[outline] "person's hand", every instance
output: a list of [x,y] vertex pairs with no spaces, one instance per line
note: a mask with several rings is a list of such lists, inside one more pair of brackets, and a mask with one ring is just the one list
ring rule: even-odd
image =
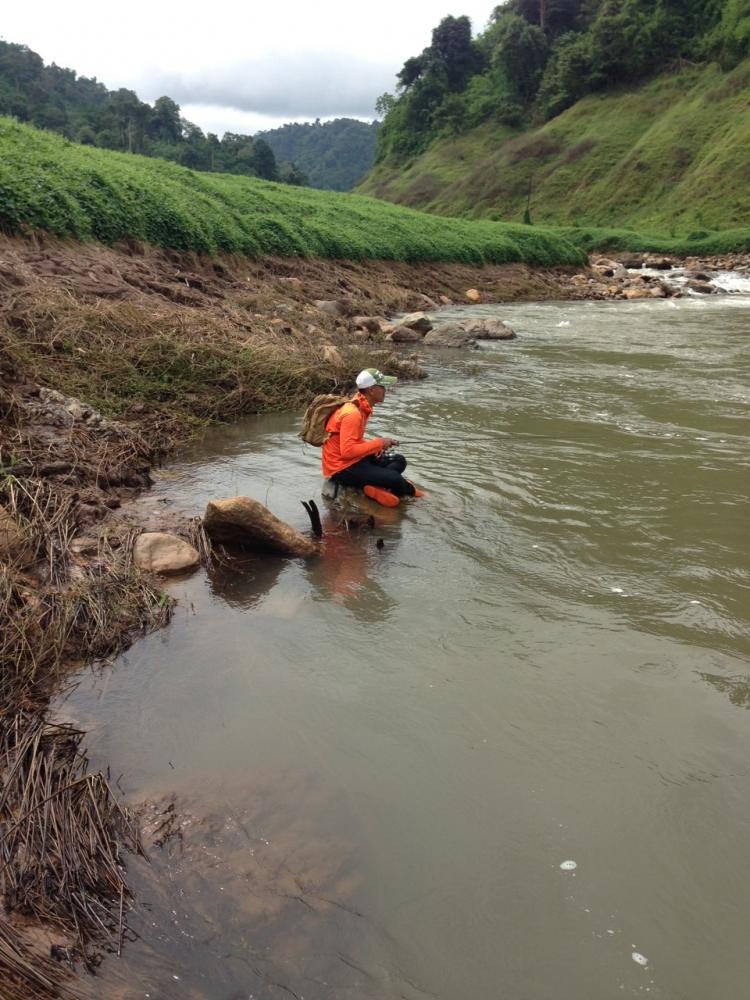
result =
[[385,437],[380,440],[382,440],[382,451],[388,451],[392,447],[399,445],[399,440]]

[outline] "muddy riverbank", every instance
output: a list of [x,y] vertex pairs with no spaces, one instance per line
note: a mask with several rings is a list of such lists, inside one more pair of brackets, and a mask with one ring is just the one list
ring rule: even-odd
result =
[[[122,507],[150,485],[152,469],[163,457],[205,425],[269,409],[294,409],[313,393],[344,387],[356,370],[371,362],[406,379],[420,377],[420,358],[389,343],[388,317],[395,313],[464,303],[471,288],[482,302],[600,298],[603,272],[559,269],[536,270],[520,264],[477,268],[459,265],[201,258],[135,245],[106,248],[53,241],[0,239],[0,517],[2,698],[0,705],[2,789],[2,871],[0,889],[9,918],[0,922],[0,968],[6,997],[58,996],[66,970],[95,962],[98,949],[123,946],[129,901],[124,870],[125,853],[138,845],[131,816],[117,809],[116,797],[101,776],[88,774],[79,731],[50,723],[45,708],[59,680],[74,667],[110,656],[169,619],[169,602],[132,566],[131,543],[138,530]],[[72,835],[45,836],[50,822]],[[183,520],[176,529],[188,537],[192,526]],[[65,828],[74,812],[81,822]]]

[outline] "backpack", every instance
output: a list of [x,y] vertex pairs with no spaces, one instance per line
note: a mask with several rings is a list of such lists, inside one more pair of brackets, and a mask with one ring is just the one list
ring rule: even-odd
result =
[[351,401],[351,397],[332,394],[323,394],[315,396],[307,408],[303,417],[303,424],[298,436],[305,442],[317,447],[322,447],[328,436],[325,429],[330,416],[343,405]]

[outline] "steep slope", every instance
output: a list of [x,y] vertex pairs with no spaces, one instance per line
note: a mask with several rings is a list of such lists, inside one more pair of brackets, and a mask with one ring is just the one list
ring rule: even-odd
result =
[[697,229],[723,229],[746,224],[750,209],[748,150],[750,142],[750,60],[743,61],[728,75],[715,64],[685,67],[636,87],[588,96],[540,128],[521,132],[493,123],[484,124],[454,139],[439,140],[407,165],[379,164],[358,188],[360,192],[432,212],[470,217],[521,221],[528,201],[534,223],[615,226],[683,235]]

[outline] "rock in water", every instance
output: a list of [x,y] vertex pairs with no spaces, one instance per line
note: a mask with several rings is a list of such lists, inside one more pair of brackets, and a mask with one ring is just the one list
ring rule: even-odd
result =
[[496,340],[507,340],[516,338],[516,333],[509,325],[498,319],[492,318],[484,318],[486,319],[472,320],[468,321],[462,324],[467,333],[471,336],[477,339]]
[[476,338],[461,325],[453,323],[443,325],[434,329],[423,338],[424,345],[439,347],[462,348],[476,346]]
[[417,330],[404,326],[397,326],[393,328],[388,336],[392,342],[401,343],[418,342],[422,340],[423,335]]
[[200,556],[196,549],[178,536],[163,532],[144,532],[136,539],[133,550],[133,558],[137,567],[148,572],[165,573],[176,573],[193,569],[200,564]]
[[401,321],[400,325],[415,331],[421,335],[427,334],[432,330],[433,324],[424,312],[415,312],[405,316]]
[[271,513],[263,504],[251,498],[243,496],[208,502],[204,519],[204,528],[209,537],[216,542],[246,548],[308,558],[318,553],[317,545]]

